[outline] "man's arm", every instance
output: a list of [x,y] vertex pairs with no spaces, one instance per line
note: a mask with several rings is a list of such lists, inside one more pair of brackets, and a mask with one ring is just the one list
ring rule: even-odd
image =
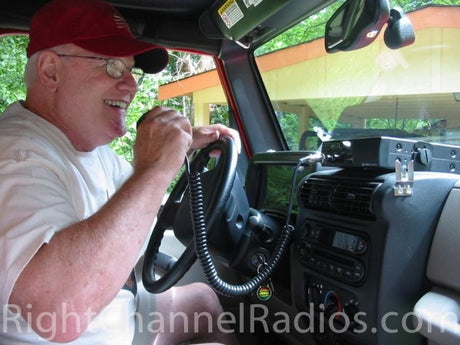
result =
[[[27,312],[31,325],[37,333],[43,337],[53,337],[53,341],[64,342],[76,339],[87,327],[90,321],[88,315],[96,315],[114,298],[126,281],[135,264],[168,186],[182,165],[183,159],[192,141],[190,124],[186,118],[171,110],[163,108],[154,108],[139,128],[135,146],[134,173],[103,207],[95,214],[81,222],[72,225],[55,234],[48,244],[44,244],[23,270],[15,284],[9,303],[18,306],[23,313]],[[42,312],[53,313],[56,325],[47,325],[52,319],[39,319]],[[69,314],[81,316],[79,322],[73,317],[65,318],[64,311]],[[51,327],[57,326],[52,332],[43,332]],[[37,320],[42,323],[38,328]]]

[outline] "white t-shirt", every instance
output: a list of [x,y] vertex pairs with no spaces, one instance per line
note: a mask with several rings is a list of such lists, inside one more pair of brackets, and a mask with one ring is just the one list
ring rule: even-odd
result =
[[[0,345],[22,344],[47,344],[46,340],[42,339],[31,330],[23,318],[14,314],[6,307],[13,287],[18,277],[25,266],[43,244],[49,242],[54,234],[69,225],[80,221],[94,214],[116,191],[132,172],[131,166],[105,146],[96,148],[93,152],[80,152],[75,150],[65,135],[52,124],[24,108],[21,103],[17,102],[11,105],[0,117],[0,304],[2,308],[0,312]],[[135,292],[123,288],[112,303],[106,307],[90,325],[88,329],[74,344],[94,345],[109,344],[131,344],[134,330],[134,315],[136,308]]]

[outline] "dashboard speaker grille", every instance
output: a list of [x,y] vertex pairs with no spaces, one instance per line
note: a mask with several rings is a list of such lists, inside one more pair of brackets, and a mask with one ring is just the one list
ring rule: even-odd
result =
[[375,218],[372,208],[372,196],[380,184],[379,182],[371,181],[345,180],[319,178],[311,177],[304,181],[300,189],[300,200],[304,207],[326,211],[351,217],[362,218]]

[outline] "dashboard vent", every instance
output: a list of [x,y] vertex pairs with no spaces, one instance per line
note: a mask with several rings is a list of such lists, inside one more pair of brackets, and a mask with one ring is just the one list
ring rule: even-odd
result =
[[374,218],[372,207],[372,196],[374,192],[381,183],[375,182],[352,180],[343,180],[320,178],[313,177],[304,181],[300,189],[300,200],[304,207],[326,211],[351,217],[364,218]]

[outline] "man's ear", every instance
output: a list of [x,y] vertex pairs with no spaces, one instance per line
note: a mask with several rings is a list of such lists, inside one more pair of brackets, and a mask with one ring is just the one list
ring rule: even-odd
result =
[[38,78],[43,86],[50,91],[56,91],[59,79],[59,71],[61,63],[58,55],[51,51],[44,51],[38,56],[37,69]]

